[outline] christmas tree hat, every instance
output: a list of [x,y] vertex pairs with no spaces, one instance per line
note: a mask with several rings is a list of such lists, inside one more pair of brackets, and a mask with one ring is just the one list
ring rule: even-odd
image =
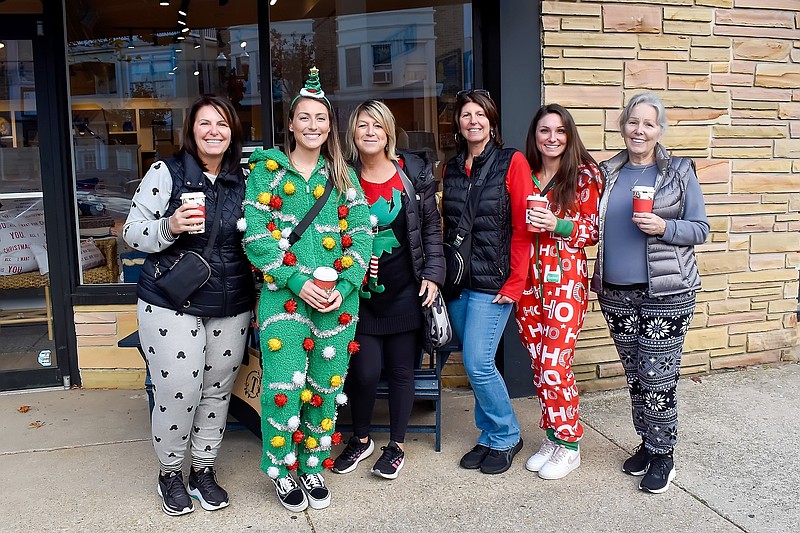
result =
[[324,91],[322,90],[319,78],[319,70],[316,66],[309,68],[309,76],[304,87],[300,90],[298,95],[294,98],[290,107],[293,107],[297,100],[301,97],[316,99],[322,102],[330,109],[332,108],[330,101],[327,98]]

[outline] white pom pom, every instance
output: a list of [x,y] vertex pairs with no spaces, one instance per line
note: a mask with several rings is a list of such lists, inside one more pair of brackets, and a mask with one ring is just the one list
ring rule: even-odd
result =
[[337,393],[335,400],[337,405],[343,406],[347,403],[348,399],[347,395],[344,393],[339,393],[338,395]]
[[281,232],[281,236],[284,238],[288,238],[291,233],[292,233],[292,229],[290,228],[284,228]]
[[300,424],[299,416],[292,416],[287,422],[287,427],[288,427],[290,431],[296,431]]
[[318,458],[314,456],[310,456],[307,460],[307,466],[311,468],[315,468],[319,463],[319,459]]
[[242,217],[238,219],[236,224],[238,231],[243,232],[245,232],[247,228],[247,223],[246,219]]
[[336,352],[335,348],[331,346],[328,346],[323,349],[322,353],[322,357],[327,360],[331,360],[335,357],[336,353]]
[[354,187],[353,189],[352,187],[347,189],[347,199],[352,202],[353,201],[357,198],[357,192]]
[[270,466],[267,470],[267,475],[272,479],[277,479],[279,475],[280,472],[278,468],[274,466]]
[[284,464],[287,466],[293,465],[297,460],[297,458],[295,454],[291,452],[284,457]]
[[376,215],[372,215],[371,213],[370,218],[370,225],[374,227],[378,225],[378,219]]
[[297,386],[300,386],[304,384],[305,380],[305,374],[299,371],[295,371],[293,374],[292,379],[292,383]]
[[285,238],[281,238],[278,243],[281,250],[285,251],[289,249],[290,245],[289,241]]
[[326,435],[321,437],[320,438],[319,442],[321,447],[328,448],[331,446],[331,437]]
[[274,292],[278,290],[278,286],[276,284],[272,283],[269,283],[266,285],[268,289],[269,290]]

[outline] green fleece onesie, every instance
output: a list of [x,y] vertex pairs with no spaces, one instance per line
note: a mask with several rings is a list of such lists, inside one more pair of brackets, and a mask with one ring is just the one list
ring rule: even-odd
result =
[[[246,228],[243,242],[250,261],[265,274],[258,310],[263,371],[261,403],[263,453],[261,467],[271,479],[279,478],[296,469],[301,473],[316,473],[331,467],[330,448],[342,439],[335,431],[337,405],[345,404],[347,399],[342,390],[350,356],[358,351],[358,344],[353,341],[358,314],[359,295],[356,289],[362,285],[372,248],[372,235],[367,204],[353,171],[350,178],[356,186],[341,195],[334,189],[320,212],[298,241],[290,245],[288,239],[291,232],[323,192],[329,174],[321,156],[308,182],[290,166],[287,156],[277,149],[257,150],[249,157],[251,172],[248,179],[244,209]],[[321,314],[297,296],[317,266],[333,267],[340,273],[336,286],[344,300],[339,310]]]

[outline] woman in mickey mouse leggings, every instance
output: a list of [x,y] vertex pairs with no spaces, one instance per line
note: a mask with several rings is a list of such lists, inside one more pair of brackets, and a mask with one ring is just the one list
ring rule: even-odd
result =
[[[152,439],[161,466],[157,490],[163,501],[162,509],[167,515],[176,516],[193,511],[192,495],[207,510],[217,510],[229,505],[228,494],[216,481],[214,466],[223,436],[231,392],[243,354],[254,294],[252,275],[241,244],[242,235],[237,226],[245,191],[244,175],[239,166],[243,137],[239,119],[229,101],[215,96],[203,96],[194,103],[184,125],[184,144],[177,156],[153,164],[136,191],[123,232],[124,239],[133,248],[149,253],[141,272],[137,288],[139,335],[154,385],[155,407],[152,413]],[[208,261],[212,275],[183,306],[175,306],[155,282],[185,252],[195,252],[202,255],[211,236],[215,235]],[[200,232],[203,212],[180,201],[185,192],[202,192],[205,197],[205,230]],[[190,446],[191,466],[187,489],[181,475],[188,441]]]

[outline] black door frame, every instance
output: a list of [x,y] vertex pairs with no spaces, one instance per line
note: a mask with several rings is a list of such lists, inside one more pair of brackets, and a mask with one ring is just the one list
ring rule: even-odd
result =
[[75,225],[74,212],[64,208],[74,195],[70,179],[63,179],[71,176],[69,153],[69,130],[67,110],[63,20],[61,16],[60,2],[49,2],[44,4],[44,13],[40,15],[3,15],[0,24],[0,38],[30,40],[33,47],[35,85],[43,198],[43,206],[46,212],[45,223],[49,257],[57,258],[62,268],[52,268],[49,274],[56,366],[51,368],[11,371],[0,373],[0,390],[8,390],[65,385],[78,378],[75,344],[74,321],[70,297],[73,287],[74,268],[68,265],[77,264],[77,251],[71,245],[69,228]]

